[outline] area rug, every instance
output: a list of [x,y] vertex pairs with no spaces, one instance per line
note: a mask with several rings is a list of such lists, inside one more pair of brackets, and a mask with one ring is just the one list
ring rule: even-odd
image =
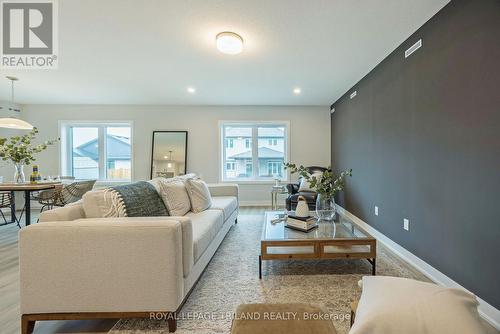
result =
[[[350,303],[358,298],[361,292],[357,283],[363,276],[371,274],[371,265],[365,260],[313,260],[263,261],[263,280],[258,279],[258,257],[264,216],[262,211],[256,213],[240,214],[237,225],[232,227],[182,309],[176,333],[229,333],[231,328],[232,314],[240,303],[287,303],[296,302],[309,303],[322,306],[332,315],[338,334],[348,333],[349,329]],[[405,277],[428,281],[426,277],[398,258],[379,243],[377,250],[377,275]],[[109,333],[118,334],[145,333],[168,333],[168,326],[166,320],[132,319],[121,319]]]

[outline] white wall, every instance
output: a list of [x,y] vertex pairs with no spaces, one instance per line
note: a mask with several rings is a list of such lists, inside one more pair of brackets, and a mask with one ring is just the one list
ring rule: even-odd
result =
[[[303,106],[132,106],[108,105],[25,105],[23,112],[23,118],[38,128],[40,141],[58,136],[58,120],[133,120],[133,173],[135,181],[149,179],[150,171],[152,136],[152,130],[188,130],[188,172],[195,172],[208,182],[218,182],[219,176],[218,148],[218,120],[290,120],[290,161],[306,165],[316,165],[327,166],[330,162],[330,115],[328,107]],[[240,187],[241,197],[243,204],[270,204],[270,184],[245,184]],[[59,175],[59,149],[51,146],[47,151],[40,153],[37,162],[43,175]],[[8,180],[13,178],[13,167],[9,166],[0,169],[1,174]],[[27,168],[25,172],[29,175],[32,168]]]

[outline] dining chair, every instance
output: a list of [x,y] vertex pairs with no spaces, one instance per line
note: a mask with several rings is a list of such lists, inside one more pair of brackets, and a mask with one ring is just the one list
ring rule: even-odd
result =
[[[2,217],[5,223],[0,225],[6,225],[11,223],[13,222],[8,222],[2,210],[3,209],[11,209],[14,200],[10,192],[0,192],[0,214]],[[12,217],[15,217],[15,221],[20,229],[21,227],[19,221],[15,215],[12,215]]]
[[38,201],[42,206],[40,213],[47,209],[51,209],[55,206],[56,207],[61,207],[73,202],[80,200],[86,192],[91,191],[96,181],[97,180],[89,180],[85,181],[78,181],[67,185],[63,184],[58,185],[53,189],[48,190],[40,191],[38,195]]

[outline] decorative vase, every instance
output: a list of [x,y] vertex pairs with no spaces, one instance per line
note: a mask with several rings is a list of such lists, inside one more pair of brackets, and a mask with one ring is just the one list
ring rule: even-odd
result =
[[306,200],[303,196],[299,196],[297,200],[297,207],[296,205],[295,215],[298,217],[306,218],[309,217],[309,210],[308,205]]
[[334,198],[333,196],[329,196],[324,194],[318,194],[316,201],[316,212],[318,219],[319,220],[330,221],[334,220],[336,210]]
[[14,177],[15,183],[23,183],[27,180],[25,178],[24,169],[23,171],[24,165],[21,163],[16,163],[14,164],[15,168],[15,172]]

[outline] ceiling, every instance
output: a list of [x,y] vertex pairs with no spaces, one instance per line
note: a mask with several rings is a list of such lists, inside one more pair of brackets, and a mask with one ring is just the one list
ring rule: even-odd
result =
[[[155,0],[74,0],[59,2],[59,68],[55,70],[2,70],[2,75],[15,75],[21,79],[16,85],[16,102],[27,104],[140,104],[201,105],[329,105],[366,74],[402,42],[445,5],[449,0],[260,0],[179,0],[175,1]],[[220,54],[215,47],[215,35],[223,31],[233,31],[241,35],[246,43],[243,53],[235,56]],[[10,99],[10,86],[6,79],[0,78],[0,100]],[[293,87],[301,87],[301,95],[293,95]],[[188,85],[196,88],[196,94],[186,92]]]

